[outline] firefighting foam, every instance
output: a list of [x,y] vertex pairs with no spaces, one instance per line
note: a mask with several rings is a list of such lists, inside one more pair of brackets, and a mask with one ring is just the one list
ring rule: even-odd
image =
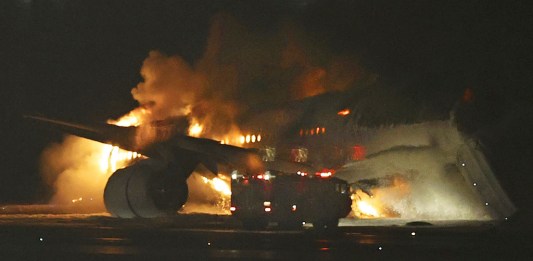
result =
[[[368,155],[366,159],[349,163],[337,173],[338,177],[344,178],[353,184],[354,193],[353,216],[360,218],[375,218],[392,217],[406,219],[445,220],[474,220],[501,219],[511,214],[514,208],[505,194],[494,180],[492,171],[480,153],[473,156],[462,156],[471,148],[450,121],[432,122],[383,128],[373,131],[366,140]],[[489,207],[488,201],[495,202],[497,206]],[[463,170],[468,165],[477,167]],[[484,189],[479,188],[482,181]]]

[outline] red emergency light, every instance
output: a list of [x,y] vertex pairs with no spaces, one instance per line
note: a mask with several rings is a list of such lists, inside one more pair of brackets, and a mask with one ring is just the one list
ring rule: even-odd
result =
[[307,176],[307,173],[302,171],[297,171],[297,175],[302,176]]
[[364,146],[360,145],[356,145],[353,147],[352,160],[364,160],[366,156],[366,150]]
[[327,178],[332,176],[335,172],[335,170],[331,169],[324,169],[319,172],[315,173],[316,176],[318,176],[322,178]]

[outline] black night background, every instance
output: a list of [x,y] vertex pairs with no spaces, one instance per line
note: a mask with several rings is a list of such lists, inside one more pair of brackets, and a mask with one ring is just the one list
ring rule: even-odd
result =
[[314,62],[319,65],[332,57],[347,57],[357,60],[360,66],[373,73],[378,81],[417,101],[432,104],[437,110],[450,108],[462,98],[466,89],[472,90],[475,99],[458,110],[457,121],[464,134],[477,136],[489,149],[487,154],[503,186],[519,209],[517,216],[524,221],[531,216],[532,197],[533,117],[532,57],[533,37],[530,30],[533,20],[531,4],[526,1],[333,1],[307,0],[273,1],[162,1],[2,0],[0,4],[0,70],[1,74],[0,133],[1,140],[0,165],[0,203],[46,203],[52,193],[39,174],[39,156],[48,143],[62,140],[62,134],[37,128],[23,119],[24,114],[37,114],[79,122],[101,122],[123,115],[138,105],[131,97],[130,90],[142,80],[139,71],[149,52],[154,49],[168,55],[178,55],[192,64],[203,56],[213,17],[222,14],[231,17],[248,30],[261,35],[273,34],[289,23],[308,40],[309,53],[317,52]]

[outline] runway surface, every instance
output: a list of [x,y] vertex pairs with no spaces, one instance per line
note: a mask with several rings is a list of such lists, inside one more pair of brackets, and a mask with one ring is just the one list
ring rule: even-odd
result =
[[105,213],[86,214],[38,213],[38,207],[27,208],[2,207],[0,218],[0,260],[211,260],[373,260],[377,259],[396,260],[455,260],[459,259],[514,260],[527,260],[533,257],[531,247],[531,232],[505,223],[453,221],[427,223],[393,219],[373,220],[342,219],[337,230],[324,232],[315,230],[309,224],[296,231],[280,230],[272,223],[266,230],[258,231],[243,230],[239,222],[232,217],[224,215],[190,214],[158,219],[116,219]]

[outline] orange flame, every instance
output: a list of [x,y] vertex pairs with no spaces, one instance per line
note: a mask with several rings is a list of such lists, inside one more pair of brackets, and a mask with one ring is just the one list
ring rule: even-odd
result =
[[140,107],[133,110],[132,111],[116,120],[109,119],[107,122],[109,124],[115,125],[123,127],[138,126],[142,124],[149,113],[149,111],[143,107]]
[[349,115],[351,111],[348,109],[344,109],[340,111],[337,113],[337,114],[341,116],[345,116]]
[[190,128],[189,126],[188,133],[189,135],[195,137],[199,137],[203,134],[204,130],[204,124],[200,123],[197,119],[193,118],[191,121]]
[[387,217],[386,212],[387,212],[384,208],[379,200],[372,196],[370,196],[360,190],[358,190],[351,196],[352,200],[352,209],[353,213],[356,217],[365,219],[370,218],[378,218]]
[[227,197],[231,196],[231,189],[229,183],[229,181],[221,179],[222,178],[215,177],[212,179],[210,179],[206,177],[202,177],[202,181],[203,180],[205,184],[207,184],[214,190],[221,194],[222,196]]
[[[103,172],[111,174],[117,169],[121,167],[125,167],[132,160],[136,158],[143,157],[141,154],[134,152],[123,150],[115,146],[105,144],[102,148],[102,152],[100,160],[100,168]],[[224,176],[209,178],[202,176],[201,179],[211,190],[211,194],[215,196],[218,200],[217,201],[224,214],[229,214],[229,205],[231,193],[230,182],[224,179]],[[141,108],[138,110],[134,110],[116,121],[108,121],[111,123],[120,126],[134,126],[143,122],[142,117],[146,116],[148,113],[145,109]],[[205,134],[204,131],[204,126],[199,120],[192,118],[188,133],[190,136],[199,137]],[[221,142],[229,141],[228,136]],[[80,200],[76,199],[76,203]]]
[[143,157],[142,155],[136,152],[129,151],[121,149],[119,147],[106,144],[102,144],[103,147],[101,151],[101,157],[100,155],[99,165],[101,172],[105,174],[112,173],[118,169],[126,166],[134,159]]
[[392,184],[389,186],[375,188],[371,190],[370,195],[364,192],[360,189],[357,189],[352,195],[352,212],[355,217],[364,219],[375,218],[386,218],[399,217],[399,214],[393,210],[393,206],[387,205],[386,200],[387,197],[403,197],[411,191],[408,183],[404,178],[397,176],[392,180]]
[[[135,159],[145,157],[139,153],[120,149],[119,147],[108,144],[103,144],[94,142],[94,146],[92,147],[97,159],[97,164],[80,163],[77,167],[82,169],[87,168],[87,171],[93,173],[101,173],[100,177],[95,178],[95,180],[100,180],[104,182],[95,182],[88,186],[83,186],[75,188],[76,193],[73,196],[75,197],[69,201],[77,205],[98,204],[98,202],[93,202],[93,197],[84,198],[77,195],[94,195],[95,198],[98,192],[103,192],[106,182],[105,182],[117,169],[125,167],[131,163]],[[138,111],[133,111],[116,121],[112,120],[107,121],[118,126],[132,126],[142,123],[136,114],[140,112],[145,113],[143,109]],[[81,176],[77,178],[83,179]]]

